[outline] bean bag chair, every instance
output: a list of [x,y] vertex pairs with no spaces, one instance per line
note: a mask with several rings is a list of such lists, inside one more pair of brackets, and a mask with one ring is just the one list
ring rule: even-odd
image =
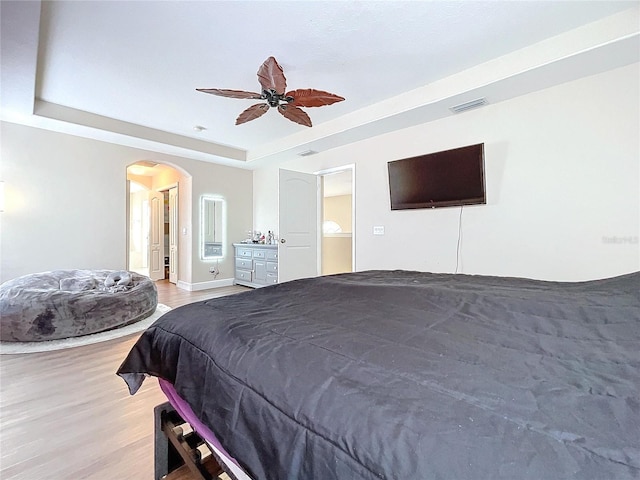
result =
[[157,290],[155,284],[147,277],[133,272],[106,270],[58,270],[49,272],[31,274],[7,281],[0,286],[0,341],[5,342],[34,342],[74,337],[101,332],[136,322],[153,314],[157,306]]

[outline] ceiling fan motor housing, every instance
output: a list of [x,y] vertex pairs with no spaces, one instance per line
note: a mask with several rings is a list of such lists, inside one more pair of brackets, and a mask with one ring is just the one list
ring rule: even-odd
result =
[[262,95],[262,99],[266,100],[270,107],[278,107],[282,102],[289,103],[295,100],[292,96],[286,96],[285,94],[281,94],[277,93],[274,89],[264,89]]

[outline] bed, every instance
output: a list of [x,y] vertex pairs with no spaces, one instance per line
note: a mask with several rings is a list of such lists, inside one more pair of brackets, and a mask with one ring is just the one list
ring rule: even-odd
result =
[[640,273],[584,282],[548,282],[528,279],[399,271],[371,271],[298,280],[180,307],[164,315],[141,336],[117,371],[134,395],[147,375],[161,378],[215,436],[223,448],[252,479],[611,479],[640,477]]

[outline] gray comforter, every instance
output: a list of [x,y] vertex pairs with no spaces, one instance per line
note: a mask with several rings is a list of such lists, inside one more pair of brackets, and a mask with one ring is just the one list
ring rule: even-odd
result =
[[640,273],[575,284],[522,279],[393,271],[371,271],[296,281],[181,307],[164,315],[142,335],[118,371],[134,394],[147,374],[167,379],[253,477],[259,479],[545,479],[623,479],[640,477]]

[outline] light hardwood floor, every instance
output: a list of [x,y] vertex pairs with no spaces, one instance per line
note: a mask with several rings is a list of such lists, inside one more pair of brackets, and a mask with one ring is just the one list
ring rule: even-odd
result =
[[[153,480],[153,407],[166,400],[154,379],[147,379],[138,393],[130,397],[125,382],[114,373],[140,334],[91,345],[51,352],[0,356],[0,480],[78,480],[83,479],[106,480]],[[248,289],[237,286],[194,292],[186,292],[165,281],[158,283],[159,302],[174,308],[187,303],[236,293]]]

